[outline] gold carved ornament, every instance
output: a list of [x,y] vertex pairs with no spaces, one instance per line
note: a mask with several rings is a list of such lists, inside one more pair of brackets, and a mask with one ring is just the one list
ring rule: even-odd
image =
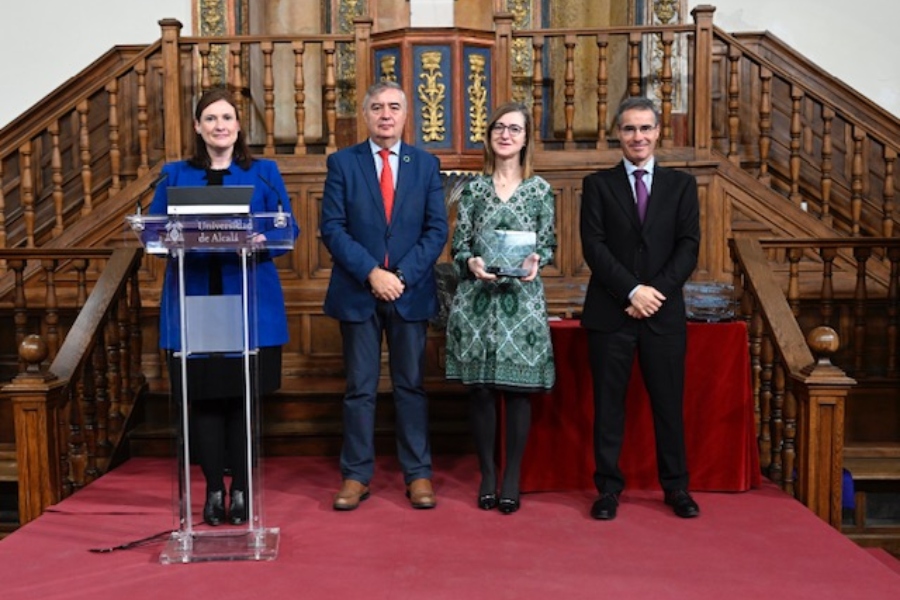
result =
[[469,140],[474,143],[485,141],[487,124],[487,95],[485,67],[485,56],[473,53],[469,58],[470,73],[468,77],[471,83],[467,89],[470,104],[469,113],[469,129],[470,133]]
[[417,89],[419,98],[423,104],[421,111],[422,117],[422,126],[423,142],[443,141],[445,132],[443,103],[446,97],[446,85],[437,81],[443,78],[443,74],[440,69],[441,51],[430,51],[422,53],[421,58],[423,72],[418,76],[425,81],[420,84]]
[[384,82],[388,81],[393,82],[397,82],[396,63],[396,56],[390,55],[385,55],[380,60],[380,81]]

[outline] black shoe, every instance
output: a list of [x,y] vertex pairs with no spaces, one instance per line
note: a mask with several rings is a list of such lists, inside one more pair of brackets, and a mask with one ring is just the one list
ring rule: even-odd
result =
[[232,525],[240,525],[246,522],[248,518],[245,497],[245,492],[242,490],[231,490],[229,512],[229,520]]
[[498,505],[498,510],[503,514],[510,514],[514,513],[518,511],[520,507],[520,501],[518,498],[514,499],[510,498],[500,498]]
[[611,520],[615,518],[617,513],[617,509],[619,502],[619,494],[612,492],[602,492],[598,500],[593,505],[590,512],[591,516],[595,519],[602,520]]
[[217,526],[223,523],[225,519],[224,491],[220,491],[208,492],[206,502],[203,511],[203,518],[204,522],[212,526]]
[[480,509],[485,510],[491,510],[497,507],[498,505],[497,495],[494,493],[479,495],[477,504]]
[[675,513],[678,517],[685,518],[690,518],[697,517],[700,511],[699,507],[686,490],[673,490],[665,492],[665,504],[673,507]]

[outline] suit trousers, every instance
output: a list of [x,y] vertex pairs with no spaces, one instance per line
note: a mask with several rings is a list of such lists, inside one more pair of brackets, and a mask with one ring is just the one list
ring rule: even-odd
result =
[[418,478],[431,478],[432,472],[430,444],[428,432],[428,400],[423,387],[427,321],[406,321],[396,311],[392,302],[379,302],[373,316],[362,322],[341,321],[341,328],[347,385],[343,403],[343,443],[339,462],[343,479],[352,479],[368,485],[374,473],[375,446],[374,437],[377,391],[380,374],[382,337],[386,337],[389,355],[389,365],[396,415],[396,435],[397,455],[407,484]]
[[634,360],[636,355],[651,403],[656,443],[656,452],[659,482],[664,490],[688,489],[688,477],[684,433],[683,399],[686,341],[685,333],[666,335],[655,334],[644,322],[630,319],[623,328],[613,332],[588,331],[588,349],[593,382],[595,416],[594,421],[595,484],[599,492],[620,493],[625,487],[625,478],[619,467],[619,458],[624,435],[626,398]]

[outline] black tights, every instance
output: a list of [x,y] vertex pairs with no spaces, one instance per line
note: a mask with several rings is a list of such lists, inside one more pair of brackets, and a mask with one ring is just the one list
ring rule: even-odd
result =
[[207,492],[225,491],[224,477],[227,465],[232,468],[232,490],[247,490],[246,453],[244,415],[244,406],[242,398],[223,398],[221,399],[207,399],[192,403],[192,432],[195,437],[197,457],[206,480]]
[[[470,396],[470,419],[482,478],[479,490],[479,495],[495,493],[497,484],[496,465],[494,453],[495,447],[497,416],[497,397],[502,393],[486,387],[473,387]],[[505,450],[506,466],[502,479],[499,497],[515,499],[519,498],[521,466],[530,427],[531,413],[529,395],[521,393],[502,392],[505,401],[506,417],[506,439]]]

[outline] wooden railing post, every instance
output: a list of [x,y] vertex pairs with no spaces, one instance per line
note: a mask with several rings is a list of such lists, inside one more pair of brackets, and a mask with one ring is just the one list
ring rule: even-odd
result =
[[510,67],[511,61],[513,14],[509,13],[498,13],[494,15],[495,33],[495,43],[493,53],[494,83],[493,97],[495,106],[512,100],[512,72]]
[[367,124],[362,117],[362,99],[367,90],[373,83],[373,67],[371,41],[373,22],[372,17],[358,17],[354,19],[354,27],[356,59],[356,78],[357,98],[356,141],[366,140],[368,136]]
[[818,359],[795,376],[795,394],[799,407],[798,453],[796,494],[800,501],[822,519],[840,531],[842,519],[841,508],[845,400],[851,388],[856,382],[837,367],[832,364],[829,357],[839,349],[839,339],[835,331],[828,327],[817,327],[807,335],[807,342]]
[[60,471],[61,461],[59,433],[60,410],[62,405],[65,382],[52,374],[41,370],[40,365],[48,357],[48,348],[43,339],[36,335],[28,335],[19,346],[19,356],[29,366],[10,383],[3,386],[2,394],[10,399],[13,408],[18,471],[18,494],[19,524],[23,525],[41,515],[47,507],[60,501],[62,497]]
[[694,18],[696,26],[694,44],[694,75],[692,96],[693,100],[693,140],[698,160],[710,157],[712,145],[712,59],[713,37],[713,15],[716,7],[709,5],[699,5],[693,9],[691,13]]
[[163,78],[164,133],[165,153],[165,161],[169,162],[179,160],[183,157],[182,136],[182,97],[183,93],[179,55],[179,38],[182,25],[177,19],[163,19],[158,22],[161,28],[161,47]]

